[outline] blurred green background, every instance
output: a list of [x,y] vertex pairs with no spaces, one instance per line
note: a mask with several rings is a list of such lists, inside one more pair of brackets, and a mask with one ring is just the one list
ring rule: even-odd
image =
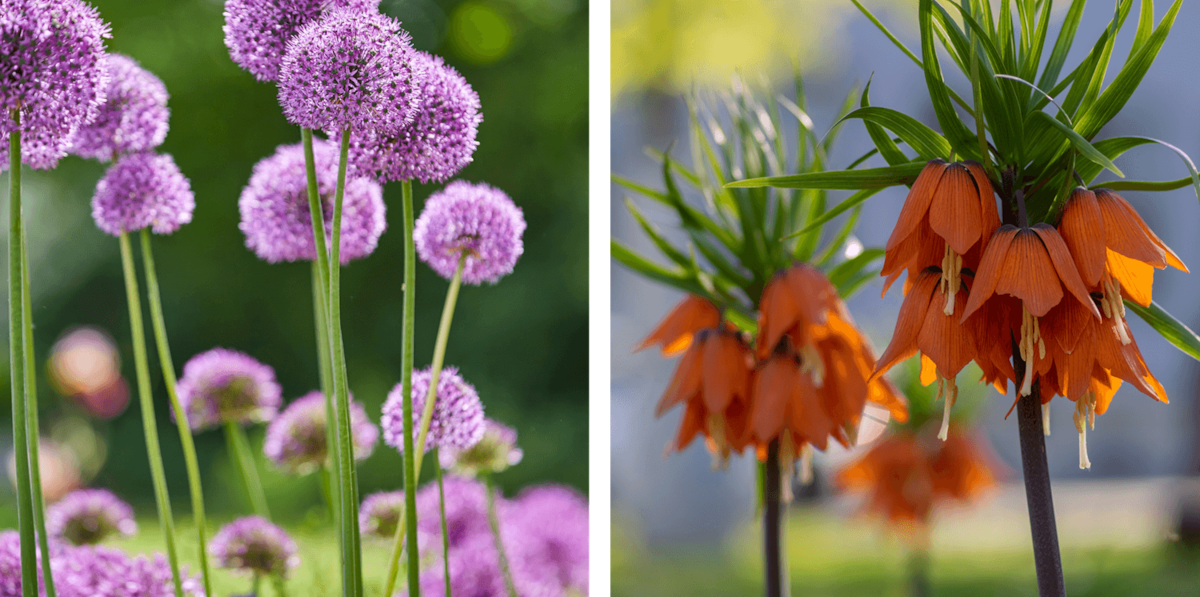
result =
[[[524,254],[512,274],[494,287],[465,287],[460,295],[446,360],[479,390],[489,416],[517,427],[526,460],[497,479],[509,494],[533,482],[563,482],[587,491],[586,308],[587,16],[582,0],[383,0],[380,10],[401,20],[419,49],[440,54],[466,77],[481,97],[484,117],[475,159],[458,178],[492,183],[510,194],[528,220]],[[288,401],[317,388],[309,263],[268,265],[246,249],[238,224],[237,200],[254,164],[279,145],[299,142],[299,131],[281,117],[273,85],[259,83],[231,62],[223,41],[223,2],[211,0],[92,0],[113,30],[108,49],[132,56],[164,81],[170,93],[171,129],[161,151],[172,154],[196,191],[195,220],[170,237],[154,237],[154,248],[176,368],[193,355],[218,345],[243,351],[274,367]],[[104,165],[67,157],[54,172],[24,172],[39,366],[60,334],[78,324],[107,329],[121,348],[122,372],[132,387],[134,378],[128,318],[117,241],[94,227],[89,202]],[[389,227],[373,256],[347,266],[342,277],[343,320],[351,390],[376,423],[387,392],[399,381],[402,262],[400,186],[386,187]],[[39,388],[43,435],[61,444],[86,485],[107,487],[134,504],[143,518],[143,535],[154,532],[151,484],[136,396],[124,413],[109,421],[95,420],[50,388],[42,365]],[[209,510],[217,523],[247,512],[219,431],[196,435]],[[191,512],[179,439],[169,416],[161,373],[151,344],[151,366],[160,438],[177,515]],[[281,477],[260,461],[274,518],[291,524],[322,507],[318,479]],[[447,282],[418,262],[415,364],[428,366]],[[402,487],[400,456],[381,442],[359,471],[361,493]],[[0,489],[0,528],[15,527],[12,486],[7,480]],[[0,413],[6,461],[11,458],[11,408],[5,391]],[[416,186],[417,211],[436,185]],[[250,430],[253,444],[261,446],[261,427]],[[8,387],[6,363],[0,383]]]

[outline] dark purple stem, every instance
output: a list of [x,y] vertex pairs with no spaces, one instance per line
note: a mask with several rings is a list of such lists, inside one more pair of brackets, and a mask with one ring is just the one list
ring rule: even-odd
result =
[[763,523],[764,532],[765,582],[765,597],[784,597],[789,594],[788,579],[782,542],[783,527],[782,478],[779,454],[779,443],[777,439],[769,444],[768,455],[765,465]]

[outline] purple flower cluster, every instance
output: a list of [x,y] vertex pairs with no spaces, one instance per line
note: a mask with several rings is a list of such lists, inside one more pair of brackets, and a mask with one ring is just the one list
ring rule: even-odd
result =
[[275,417],[280,406],[282,391],[272,368],[243,353],[222,348],[215,348],[191,358],[184,366],[183,373],[177,384],[178,395],[192,429],[199,430],[230,422],[241,424],[267,422]]
[[479,285],[485,282],[494,284],[503,276],[511,273],[516,262],[523,252],[522,235],[526,227],[522,212],[503,191],[485,184],[473,184],[463,181],[456,181],[429,197],[421,214],[415,223],[414,240],[418,254],[422,260],[444,278],[449,279],[455,274],[461,257],[465,255],[462,279],[465,283]]
[[[448,474],[443,480],[448,537],[451,548],[461,545],[473,536],[490,533],[486,505],[486,488],[482,481]],[[438,487],[436,483],[429,483],[419,490],[416,497],[418,532],[418,544],[423,551],[442,544]],[[502,514],[509,505],[496,495],[498,509]]]
[[376,492],[364,498],[360,507],[359,519],[361,534],[372,536],[384,539],[391,539],[396,532],[401,514],[405,507],[405,495],[403,491]]
[[517,445],[517,433],[515,429],[491,419],[485,419],[485,430],[480,441],[468,449],[447,448],[439,451],[440,465],[454,474],[470,477],[499,472],[519,463],[523,457],[523,452]]
[[[326,407],[324,394],[320,391],[314,391],[290,403],[267,427],[263,448],[265,455],[280,470],[293,474],[309,474],[325,464],[328,457]],[[351,428],[355,459],[363,460],[370,456],[378,440],[379,430],[368,418],[362,405],[351,398],[350,407]]]
[[223,27],[225,44],[229,48],[231,60],[263,82],[273,82],[279,78],[280,67],[288,43],[303,26],[314,21],[325,11],[341,8],[348,8],[361,11],[376,11],[380,0],[226,0],[224,13],[225,23]]
[[315,130],[395,133],[410,121],[419,102],[421,85],[426,74],[410,43],[410,36],[400,28],[399,22],[382,14],[345,9],[327,11],[317,20],[302,27],[289,43],[281,66],[279,78],[279,102],[288,121],[298,126]]
[[519,496],[508,513],[506,520],[510,526],[517,528],[530,540],[531,556],[554,568],[563,586],[577,589],[586,595],[588,591],[588,503],[585,497],[573,489],[559,485],[542,485],[527,489]]
[[123,156],[110,167],[98,183],[92,201],[92,215],[98,227],[103,231],[114,236],[148,227],[158,234],[169,234],[191,221],[196,203],[188,180],[180,171],[171,156],[148,153],[136,153]]
[[462,76],[439,57],[422,52],[415,52],[415,59],[427,73],[412,122],[392,135],[369,130],[351,137],[350,164],[363,174],[374,176],[379,182],[412,180],[444,182],[456,174],[471,161],[478,144],[476,140],[479,125],[482,120],[479,97]]
[[286,578],[290,571],[301,564],[295,543],[283,529],[258,516],[251,516],[238,519],[222,527],[209,544],[209,550],[219,567],[246,573]]
[[[246,237],[246,245],[262,259],[272,263],[284,261],[315,260],[316,256],[308,198],[304,152],[300,144],[280,146],[273,155],[256,164],[249,182],[242,192],[239,202],[241,220],[239,227]],[[343,264],[372,254],[386,226],[385,208],[380,185],[365,177],[352,177],[347,179],[344,191],[339,261]],[[326,141],[314,138],[314,161],[325,226],[327,244],[331,242],[333,210],[339,155],[338,147]]]
[[[484,432],[484,419],[483,406],[474,387],[465,382],[454,367],[446,367],[440,373],[435,398],[433,414],[426,438],[426,452],[434,447],[449,449],[467,449],[479,442]],[[382,410],[381,425],[384,431],[385,443],[403,452],[403,395],[402,384],[397,384],[389,394]],[[413,438],[415,442],[419,432],[418,428],[432,376],[431,367],[412,373]]]
[[[6,0],[0,4],[0,56],[0,131],[0,171],[8,167],[8,137],[18,130],[22,137],[22,162],[34,168],[51,169],[67,152],[77,129],[95,118],[99,106],[104,102],[108,76],[103,40],[111,36],[109,26],[102,21],[97,10],[81,0]],[[19,126],[11,116],[19,111]]]
[[116,534],[131,536],[138,532],[132,508],[110,491],[103,489],[84,489],[72,492],[46,510],[46,526],[48,534],[62,539],[74,545],[85,545],[99,543],[111,535]]
[[94,120],[77,131],[71,152],[82,157],[110,161],[119,155],[150,150],[161,145],[167,133],[169,113],[167,106],[168,94],[165,86],[159,78],[141,67],[134,59],[118,54],[107,54],[105,58],[110,75],[105,101]]

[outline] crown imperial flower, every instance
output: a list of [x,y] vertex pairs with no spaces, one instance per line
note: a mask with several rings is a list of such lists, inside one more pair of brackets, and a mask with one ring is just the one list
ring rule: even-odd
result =
[[415,224],[414,240],[419,257],[442,277],[449,279],[453,277],[461,259],[463,263],[462,280],[468,284],[496,283],[500,278],[512,272],[514,265],[523,252],[522,235],[526,227],[522,212],[503,191],[485,184],[474,184],[463,181],[456,181],[429,197]]
[[169,113],[167,106],[168,94],[165,86],[159,78],[143,68],[134,59],[118,54],[107,54],[105,58],[110,75],[105,101],[95,119],[77,131],[71,152],[82,157],[110,161],[120,155],[151,150],[161,145],[167,133]]
[[191,221],[195,205],[195,198],[188,181],[169,154],[136,153],[123,156],[110,166],[98,183],[92,201],[92,214],[98,228],[113,236],[149,227],[155,234],[170,234]]

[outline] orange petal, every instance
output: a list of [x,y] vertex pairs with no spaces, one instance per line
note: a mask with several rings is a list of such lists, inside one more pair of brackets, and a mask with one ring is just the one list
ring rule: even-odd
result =
[[660,417],[678,403],[684,401],[690,401],[699,394],[702,384],[703,347],[704,343],[700,341],[692,345],[681,358],[671,381],[656,407],[655,416]]
[[756,348],[758,359],[765,359],[774,349],[788,328],[794,324],[798,308],[792,294],[788,289],[782,275],[777,275],[765,286],[760,302],[760,307],[758,331],[759,335]]
[[778,356],[770,358],[754,375],[752,385],[753,406],[750,416],[750,428],[759,441],[768,442],[777,437],[788,417],[788,409],[793,389],[799,376],[798,366],[789,356]]
[[834,423],[826,412],[820,399],[820,395],[813,386],[810,376],[804,374],[800,374],[795,377],[796,382],[792,390],[790,409],[790,427],[819,450],[826,450],[829,436],[834,427]]
[[735,333],[725,332],[716,332],[711,335],[705,344],[703,358],[703,396],[706,408],[711,412],[723,412],[735,399],[746,397],[750,366],[748,362],[750,358],[748,348],[743,346]]
[[1018,229],[1014,226],[1006,225],[1001,227],[993,234],[981,259],[979,270],[974,277],[975,281],[962,317],[964,321],[983,305],[984,301],[994,294],[1004,264]]
[[1041,317],[1061,301],[1063,294],[1062,285],[1053,263],[1037,233],[1027,227],[1017,232],[998,276],[995,290],[996,294],[1006,294],[1021,299],[1025,309],[1035,316]]
[[1126,257],[1110,249],[1106,252],[1108,268],[1112,275],[1120,283],[1122,296],[1131,300],[1144,307],[1149,306],[1152,300],[1154,270],[1153,266],[1137,260]]
[[919,377],[920,383],[924,386],[928,386],[937,379],[937,372],[936,363],[923,353],[920,358],[920,373]]
[[1068,198],[1062,214],[1059,231],[1073,258],[1082,279],[1090,289],[1097,286],[1104,272],[1105,256],[1104,227],[1102,215],[1094,192],[1078,186]]
[[675,451],[682,451],[688,446],[698,433],[704,429],[705,423],[706,412],[701,403],[698,401],[689,403],[681,419],[679,428],[674,445]]
[[975,340],[973,334],[973,327],[959,324],[964,301],[960,298],[955,302],[956,309],[955,314],[948,316],[943,313],[946,302],[945,294],[938,290],[933,293],[918,339],[918,346],[923,355],[922,362],[927,357],[937,365],[938,373],[948,379],[956,376],[966,364],[975,358]]
[[871,379],[873,379],[896,364],[912,356],[917,350],[917,340],[928,309],[933,291],[940,279],[939,273],[927,272],[919,277],[912,291],[908,293],[901,307],[892,339],[877,362]]
[[915,180],[902,208],[898,220],[886,245],[886,250],[890,251],[898,244],[915,230],[920,222],[924,220],[946,168],[946,163],[940,159],[934,159],[927,164]]
[[972,160],[963,162],[974,180],[981,208],[980,212],[981,238],[981,247],[985,248],[993,233],[1001,224],[993,187],[981,164]]
[[1079,302],[1090,310],[1096,318],[1100,319],[1100,314],[1083,282],[1067,247],[1056,229],[1046,223],[1037,223],[1031,228],[1041,240],[1046,251],[1062,284]]
[[717,327],[721,314],[714,305],[707,300],[698,296],[689,294],[680,303],[676,305],[650,334],[635,348],[635,353],[655,345],[662,345],[662,356],[673,356],[682,352],[690,346],[695,332],[701,329]]
[[945,168],[944,174],[929,209],[929,221],[932,228],[958,254],[964,254],[979,240],[982,217],[978,191],[969,171],[959,164],[951,164]]
[[1148,228],[1130,204],[1119,195],[1106,189],[1098,189],[1095,194],[1104,222],[1105,243],[1108,248],[1127,257],[1149,264],[1160,269],[1166,267],[1165,251],[1148,236]]

